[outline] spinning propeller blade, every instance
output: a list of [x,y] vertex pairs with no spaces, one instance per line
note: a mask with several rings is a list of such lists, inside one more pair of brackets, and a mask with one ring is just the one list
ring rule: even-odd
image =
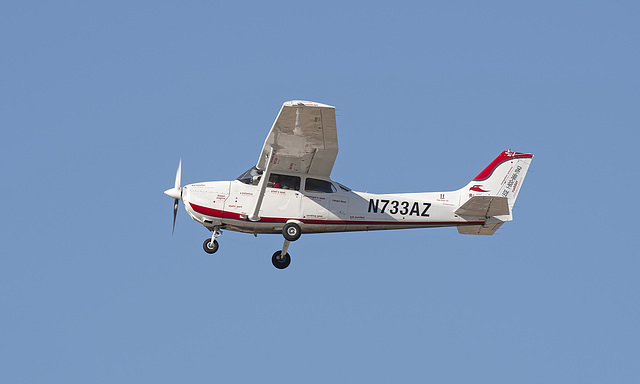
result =
[[175,225],[177,214],[178,209],[179,201],[178,199],[174,200],[173,219],[172,236],[175,230]]
[[181,158],[179,161],[179,165],[177,171],[174,185],[174,189],[180,189],[181,187]]
[[174,188],[166,190],[164,193],[170,197],[174,198],[173,219],[173,224],[172,235],[175,229],[175,223],[177,215],[178,207],[182,192],[181,183],[181,159],[180,159],[178,168],[175,179]]

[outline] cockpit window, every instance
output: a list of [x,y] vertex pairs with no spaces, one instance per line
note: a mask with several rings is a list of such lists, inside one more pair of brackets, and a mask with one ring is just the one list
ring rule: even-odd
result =
[[334,187],[332,183],[328,182],[328,181],[310,178],[307,178],[305,184],[305,191],[309,192],[326,193],[332,193],[336,192],[336,188]]
[[[268,181],[267,186],[271,188],[277,188],[291,190],[300,190],[301,178],[297,176],[293,176],[271,173]],[[245,184],[257,186],[263,174],[263,171],[259,170],[254,166],[236,179]]]
[[263,172],[259,170],[254,166],[245,172],[240,176],[236,179],[239,181],[245,184],[252,185],[258,185],[258,183],[260,179]]
[[268,187],[275,188],[291,190],[296,190],[296,191],[300,189],[301,178],[297,176],[280,175],[280,174],[271,173],[269,179]]

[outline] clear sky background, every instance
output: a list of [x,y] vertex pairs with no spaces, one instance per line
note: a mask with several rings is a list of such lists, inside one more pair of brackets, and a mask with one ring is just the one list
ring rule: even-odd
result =
[[[2,383],[231,383],[392,383],[640,383],[640,342],[637,145],[640,120],[640,4],[636,1],[536,1],[253,2],[17,1],[0,3],[0,73],[1,185],[4,197],[0,226],[0,379]],[[175,234],[171,236],[172,200],[162,193],[172,186],[179,158],[183,158],[183,183],[233,179],[256,163],[261,146],[284,100],[312,100],[336,106],[340,151],[331,177],[357,190],[382,193],[452,190],[463,186],[506,148],[536,155],[514,210],[515,219],[491,237],[463,236],[452,228],[304,236],[291,246],[292,266],[280,272],[271,265],[271,254],[282,245],[282,237],[224,232],[217,255],[205,255],[201,245],[210,232],[189,218],[181,204]]]

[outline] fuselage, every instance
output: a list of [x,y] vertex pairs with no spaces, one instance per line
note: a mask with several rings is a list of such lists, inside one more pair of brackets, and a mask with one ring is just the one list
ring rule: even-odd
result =
[[264,194],[257,222],[250,219],[260,192],[257,182],[249,177],[242,180],[222,181],[190,184],[183,188],[182,197],[186,210],[193,219],[210,229],[217,228],[256,234],[281,233],[284,224],[290,221],[296,221],[305,233],[382,230],[391,229],[437,227],[481,224],[485,221],[471,221],[457,216],[454,212],[460,205],[460,191],[420,193],[376,194],[353,191],[327,178],[282,173],[272,176]]

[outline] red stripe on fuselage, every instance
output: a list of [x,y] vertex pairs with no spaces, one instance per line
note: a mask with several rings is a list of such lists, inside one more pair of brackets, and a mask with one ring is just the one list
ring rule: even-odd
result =
[[[453,221],[449,222],[421,221],[365,221],[343,220],[315,220],[294,218],[302,223],[309,224],[345,225],[353,224],[366,225],[415,225],[427,224],[430,225],[441,225],[456,224],[454,225],[484,224],[484,221],[472,222],[461,222]],[[226,219],[231,219],[249,222],[247,216],[231,212],[223,211],[194,204],[193,203],[189,203],[193,210],[199,213],[209,216]],[[259,222],[278,223],[286,223],[290,218],[277,218],[261,217]]]

